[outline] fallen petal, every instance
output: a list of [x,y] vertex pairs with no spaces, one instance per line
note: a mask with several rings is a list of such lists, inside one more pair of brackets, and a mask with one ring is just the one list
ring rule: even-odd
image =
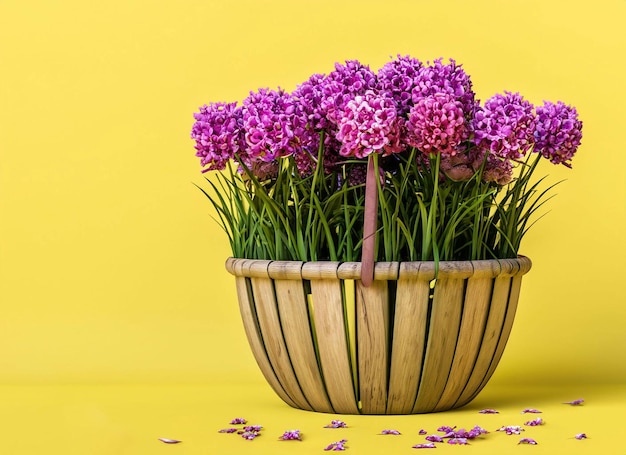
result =
[[236,419],[232,419],[230,422],[231,425],[245,424],[247,423],[246,419],[242,418],[234,418]]
[[521,412],[522,414],[529,413],[542,413],[542,411],[536,409],[530,408],[526,408]]
[[484,409],[479,411],[480,414],[497,414],[500,412],[494,409]]
[[244,426],[243,428],[244,432],[260,432],[263,427],[259,425],[252,425],[250,426]]
[[576,434],[575,437],[576,439],[581,440],[586,439],[588,438],[586,434],[584,433],[579,433],[581,434]]
[[157,438],[162,442],[168,444],[177,444],[182,442],[183,441],[173,439],[163,438]]
[[565,404],[569,404],[574,406],[581,405],[584,403],[584,399],[578,399],[573,401],[567,402],[563,403]]
[[507,435],[518,434],[519,434],[523,431],[526,431],[520,426],[504,426],[500,428],[496,431],[506,432]]
[[542,418],[538,418],[536,419],[527,422],[526,421],[524,425],[529,426],[537,426],[545,424]]
[[452,427],[448,426],[442,426],[438,428],[437,427],[437,431],[448,433],[453,432],[456,427],[457,426]]
[[428,435],[430,436],[426,436],[425,439],[430,442],[443,442],[444,440],[444,438],[438,435]]
[[221,429],[217,432],[222,433],[234,433],[238,431],[236,428],[227,428],[225,429]]
[[447,441],[448,445],[449,444],[468,445],[469,443],[467,438],[452,438]]
[[426,443],[422,444],[417,444],[411,447],[417,449],[432,448],[436,448],[436,445],[433,443]]
[[301,437],[300,430],[288,430],[290,431],[285,431],[282,436],[279,437],[280,440],[297,440],[302,441]]
[[418,434],[420,435],[424,435],[428,433],[427,432],[425,429],[420,429]]
[[340,420],[332,420],[331,423],[323,427],[326,428],[347,428],[347,424],[344,422]]
[[261,436],[261,434],[260,432],[250,431],[246,431],[242,433],[241,434],[242,438],[246,439],[247,440],[252,440],[256,438],[257,437]]
[[402,434],[397,430],[391,429],[384,429],[386,430],[382,430],[381,434],[386,435],[398,435]]
[[538,444],[534,439],[530,438],[521,438],[518,444],[527,444],[536,445]]

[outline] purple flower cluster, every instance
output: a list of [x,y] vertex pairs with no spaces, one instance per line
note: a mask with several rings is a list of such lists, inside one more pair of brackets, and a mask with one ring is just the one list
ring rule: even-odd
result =
[[[398,55],[375,72],[355,59],[335,64],[334,70],[327,74],[314,74],[291,92],[264,88],[251,92],[239,107],[234,103],[213,103],[202,106],[194,118],[191,134],[203,171],[223,170],[231,160],[240,163],[261,179],[273,179],[277,174],[280,160],[291,155],[301,175],[310,175],[318,165],[328,174],[345,166],[345,175],[349,176],[353,167],[373,153],[382,155],[409,154],[414,147],[425,156],[442,155],[442,174],[453,181],[470,179],[480,170],[484,181],[503,186],[512,179],[514,164],[532,150],[554,163],[569,166],[582,138],[582,123],[575,108],[561,103],[546,102],[536,108],[518,93],[506,92],[494,95],[482,104],[476,100],[469,75],[451,58],[447,63],[440,59],[425,64],[412,57]],[[418,160],[415,165],[422,168],[428,160]],[[321,163],[317,158],[323,137]],[[359,180],[356,174],[351,180]]]
[[478,107],[474,119],[474,141],[478,146],[487,150],[499,157],[512,160],[522,158],[527,151],[532,147],[533,143],[535,123],[534,106],[517,93],[505,92],[505,95],[498,94],[488,99],[483,106]]

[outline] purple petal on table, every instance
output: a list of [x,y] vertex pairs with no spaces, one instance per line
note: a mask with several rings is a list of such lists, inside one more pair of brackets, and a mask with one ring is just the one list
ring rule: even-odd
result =
[[261,433],[256,431],[246,431],[242,433],[241,432],[241,437],[247,440],[252,440],[259,436],[261,436]]
[[421,435],[426,435],[427,433],[428,432],[424,429],[420,429],[418,434]]
[[381,434],[386,435],[398,435],[402,434],[397,430],[393,429],[386,429],[382,430]]
[[226,429],[221,429],[217,432],[222,433],[234,433],[238,431],[236,428],[224,428]]
[[530,438],[521,438],[518,444],[527,444],[536,445],[538,444],[534,439]]
[[302,441],[301,437],[300,430],[289,430],[282,433],[284,434],[279,437],[280,440],[285,440],[283,441],[290,440],[297,440]]
[[448,439],[447,443],[449,444],[468,445],[469,443],[467,438],[463,438],[459,437],[460,438],[454,438]]
[[332,420],[331,423],[323,427],[326,428],[347,428],[347,424],[343,421],[339,420]]
[[425,439],[430,442],[443,442],[444,440],[444,438],[438,435],[428,435],[430,436],[426,436]]
[[230,421],[230,423],[231,425],[246,424],[247,422],[245,418],[235,418]]
[[173,439],[163,438],[158,438],[158,440],[164,443],[169,444],[177,444],[182,442],[183,441]]
[[529,413],[542,413],[542,411],[536,409],[530,408],[526,408],[521,412],[522,414]]
[[526,431],[520,426],[504,426],[500,428],[496,431],[504,432],[508,435],[516,434],[520,434],[522,431]]
[[537,426],[545,424],[542,418],[538,418],[536,419],[535,419],[525,422],[524,425],[529,426]]
[[567,402],[563,403],[575,406],[582,405],[584,403],[584,399],[578,399],[573,401]]
[[436,448],[436,445],[433,443],[426,443],[422,444],[417,444],[411,447],[417,449],[432,448]]
[[260,425],[253,425],[249,426],[244,426],[243,428],[244,432],[259,432],[261,431],[263,427]]
[[575,437],[576,439],[581,440],[586,439],[589,437],[584,433],[579,433],[581,434],[576,434]]
[[500,412],[494,409],[484,409],[479,411],[477,411],[481,414],[497,414]]
[[452,427],[448,426],[442,426],[438,428],[437,427],[437,431],[444,432],[444,433],[448,433],[453,432],[456,427],[457,426]]

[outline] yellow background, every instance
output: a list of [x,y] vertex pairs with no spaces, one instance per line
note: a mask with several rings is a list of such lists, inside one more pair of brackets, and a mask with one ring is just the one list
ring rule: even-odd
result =
[[[286,450],[267,439],[253,448],[217,438],[214,421],[226,421],[247,409],[287,427],[321,417],[288,409],[263,384],[244,337],[235,300],[233,281],[222,266],[229,252],[225,237],[209,216],[209,204],[192,183],[203,183],[189,134],[196,108],[211,101],[241,101],[251,89],[280,86],[290,91],[314,72],[330,72],[335,61],[358,59],[376,69],[398,53],[425,60],[454,57],[472,77],[479,99],[504,90],[519,91],[533,103],[562,100],[577,107],[584,124],[583,141],[572,170],[543,165],[550,182],[566,179],[549,205],[550,213],[535,226],[521,249],[535,264],[524,280],[519,310],[507,351],[484,396],[495,398],[489,406],[518,406],[519,390],[555,403],[579,397],[545,391],[581,390],[605,399],[607,408],[585,406],[590,423],[625,415],[626,292],[623,284],[626,220],[626,160],[625,155],[626,4],[625,0],[587,1],[317,1],[313,2],[194,0],[163,2],[140,0],[81,1],[1,0],[0,5],[0,405],[0,419],[13,444],[7,453],[99,453],[202,453],[219,443],[225,452]],[[166,423],[196,428],[197,445],[156,446],[154,440]],[[581,443],[608,447],[609,433]],[[377,441],[360,450],[376,453],[388,447]],[[298,449],[319,454],[323,440],[315,446],[302,443]],[[128,411],[119,420],[111,407]],[[545,437],[561,438],[544,427]],[[379,422],[365,418],[363,428]],[[450,423],[441,415],[437,425]]]

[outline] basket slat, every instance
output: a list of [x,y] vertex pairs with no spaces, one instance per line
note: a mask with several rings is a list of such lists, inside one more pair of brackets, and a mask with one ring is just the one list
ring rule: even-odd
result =
[[433,299],[428,339],[421,381],[413,411],[415,413],[431,412],[438,402],[445,387],[450,370],[458,337],[464,290],[464,279],[441,279],[437,281]]
[[357,281],[356,299],[358,374],[362,411],[367,414],[382,414],[386,413],[387,395],[388,346],[389,332],[389,306],[387,281],[373,281],[369,287],[364,286],[361,281]]
[[266,351],[275,373],[285,391],[297,405],[300,409],[312,410],[301,390],[295,375],[289,356],[284,339],[275,299],[274,287],[272,281],[264,278],[250,278],[255,302],[265,302],[256,306],[258,321]]
[[467,281],[461,324],[454,357],[447,384],[437,405],[435,411],[448,409],[453,406],[469,380],[480,349],[484,329],[486,324],[493,283],[492,277],[480,278],[470,277]]
[[321,377],[314,348],[309,318],[307,298],[301,281],[291,280],[275,280],[274,284],[283,333],[292,364],[299,384],[312,408],[318,411],[332,413],[334,412],[327,396],[323,381]]
[[506,275],[498,277],[494,280],[494,284],[488,317],[483,337],[479,354],[477,358],[471,375],[463,392],[456,403],[467,403],[471,398],[486,376],[498,343],[504,322],[506,310],[508,305],[511,277]]
[[276,376],[267,355],[258,327],[257,319],[249,293],[247,278],[238,275],[235,280],[240,310],[246,335],[253,354],[262,373],[268,382],[270,386],[280,398],[292,407],[297,407],[296,403],[293,401],[285,391]]
[[316,279],[310,281],[313,310],[313,316],[320,360],[324,380],[327,392],[333,408],[337,413],[354,414],[359,414],[352,378],[350,359],[346,337],[342,294],[341,285],[338,279]]
[[411,414],[414,405],[419,383],[425,346],[425,338],[430,288],[427,280],[403,279],[401,275],[397,283],[397,293],[394,321],[391,365],[387,413],[392,414]]

